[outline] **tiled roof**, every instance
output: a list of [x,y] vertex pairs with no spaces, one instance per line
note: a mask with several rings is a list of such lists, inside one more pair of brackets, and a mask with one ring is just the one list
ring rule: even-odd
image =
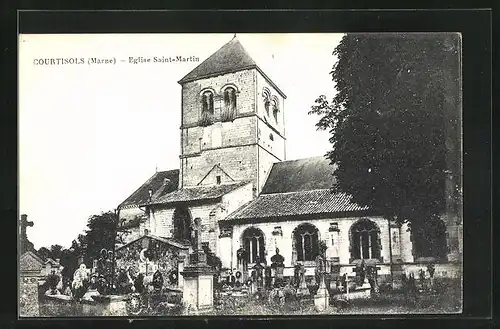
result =
[[248,181],[242,181],[234,183],[218,185],[204,186],[186,187],[181,189],[152,200],[150,203],[144,203],[147,204],[161,204],[182,202],[195,201],[215,199],[219,198],[228,193],[236,189],[249,183]]
[[271,80],[259,67],[255,61],[251,57],[235,36],[234,38],[219,49],[180,80],[178,82],[181,84],[199,79],[207,78],[216,76],[231,72],[235,72],[248,69],[257,69],[262,75],[276,90],[282,97],[286,98],[286,96]]
[[180,84],[202,78],[218,75],[229,72],[233,72],[245,69],[255,68],[257,65],[237,39],[238,38],[234,38],[218,50],[180,80]]
[[155,198],[166,194],[174,191],[178,189],[179,175],[179,169],[174,170],[164,171],[157,172],[132,194],[124,201],[118,206],[121,208],[133,206],[137,206],[148,202],[149,198],[149,191],[151,190]]
[[247,206],[230,215],[226,220],[239,219],[274,218],[278,217],[322,214],[344,212],[351,212],[367,210],[369,209],[350,202],[350,198],[348,195],[339,193],[334,194],[330,189],[322,189],[318,190],[300,191],[295,192],[266,194],[262,194]]
[[334,180],[333,174],[335,166],[331,165],[329,159],[324,156],[317,156],[303,159],[279,162],[274,164],[262,189],[262,194],[279,193],[283,193],[314,190],[321,189],[328,189],[332,187]]
[[274,164],[258,198],[238,210],[225,219],[247,219],[270,218],[293,216],[352,212],[369,210],[367,207],[362,207],[350,201],[350,196],[342,193],[333,193],[331,189],[334,182],[333,173],[336,167],[330,164],[330,160],[324,156],[279,162]]
[[128,243],[118,247],[116,250],[117,251],[137,242],[142,239],[147,238],[153,239],[170,245],[179,249],[186,249],[190,248],[172,239],[157,236],[153,235],[144,235]]

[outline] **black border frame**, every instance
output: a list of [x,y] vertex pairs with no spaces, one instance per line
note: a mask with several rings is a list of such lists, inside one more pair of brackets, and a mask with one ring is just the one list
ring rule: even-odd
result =
[[[462,32],[463,55],[464,215],[464,311],[462,315],[354,316],[327,317],[323,316],[285,317],[300,327],[315,325],[330,326],[328,320],[335,320],[331,325],[344,327],[361,326],[369,320],[369,326],[374,328],[429,324],[454,328],[470,328],[491,327],[493,314],[492,305],[492,244],[492,153],[492,77],[492,11],[488,9],[420,10],[331,10],[327,9],[313,10],[306,9],[298,10],[186,11],[177,9],[167,11],[18,11],[12,10],[4,21],[8,28],[10,45],[3,48],[10,64],[5,71],[7,95],[2,99],[6,110],[2,111],[2,141],[7,144],[2,149],[4,171],[2,181],[8,189],[2,189],[2,210],[4,219],[15,231],[18,216],[17,199],[17,164],[17,32],[26,33],[188,33],[283,32]],[[17,303],[9,303],[7,309],[2,309],[1,316],[2,322],[8,321],[9,326],[54,328],[63,326],[74,327],[98,325],[96,318],[28,320],[17,320]],[[195,322],[183,322],[192,318],[155,319],[147,322],[136,320],[131,324],[143,326],[203,325],[240,326],[244,323],[237,317],[195,318]],[[125,318],[97,318],[105,321],[106,326],[113,323],[120,328],[129,323]],[[260,317],[245,317],[245,319],[259,319],[258,325],[274,325]],[[7,288],[17,297],[17,286],[8,284]],[[26,2],[17,9],[27,9],[35,4]],[[12,269],[16,269],[17,257],[11,252],[13,264]],[[13,270],[12,282],[17,282],[17,271]],[[286,318],[274,317],[274,321]],[[19,31],[16,25],[19,17]]]

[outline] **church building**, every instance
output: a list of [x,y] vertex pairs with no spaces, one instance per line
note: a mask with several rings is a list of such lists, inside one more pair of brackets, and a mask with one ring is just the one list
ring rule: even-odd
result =
[[330,189],[334,180],[334,167],[325,156],[287,160],[286,155],[286,133],[295,133],[285,128],[286,95],[254,61],[235,37],[180,80],[182,91],[179,168],[156,173],[118,207],[124,231],[120,247],[146,236],[155,237],[191,248],[194,219],[200,220],[199,234],[202,244],[221,259],[223,272],[240,271],[245,274],[258,262],[268,264],[277,251],[284,257],[284,276],[292,276],[296,263],[304,264],[307,276],[314,274],[316,256],[321,248],[325,248],[328,263],[338,265],[341,274],[353,275],[354,266],[363,261],[377,264],[380,274],[389,276],[396,267],[405,271],[416,271],[432,261],[436,266],[436,276],[449,276],[458,275],[461,250],[461,225],[445,216],[434,234],[433,248],[430,252],[415,238],[406,225],[399,226],[367,208],[351,203],[348,195],[332,193]]

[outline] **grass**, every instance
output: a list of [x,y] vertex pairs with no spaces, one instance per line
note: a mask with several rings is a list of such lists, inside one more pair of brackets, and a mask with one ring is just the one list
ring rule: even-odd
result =
[[[462,308],[461,297],[461,285],[457,281],[436,282],[435,292],[420,292],[415,299],[410,299],[401,291],[384,291],[376,298],[353,300],[341,307],[336,304],[331,306],[329,310],[321,314],[341,315],[360,314],[425,314],[460,313]],[[225,296],[216,300],[214,310],[206,315],[244,315],[253,316],[306,315],[320,314],[315,310],[312,299],[299,301],[292,295],[287,295],[285,305],[269,304],[266,294],[258,298],[253,296],[239,297]],[[76,302],[64,303],[56,303],[52,301],[40,300],[40,315],[53,317],[92,316],[113,315],[106,312],[104,305],[94,305],[86,307]],[[166,303],[160,302],[154,307],[150,308],[144,316],[170,316],[181,315],[184,311],[182,306],[175,308],[167,308]],[[180,303],[178,295],[167,298],[169,303]]]
[[[401,291],[386,291],[381,293],[377,298],[373,298],[353,300],[343,307],[331,306],[329,311],[321,313],[324,314],[423,314],[460,313],[462,308],[461,297],[461,287],[459,283],[455,281],[449,281],[436,284],[436,292],[423,292],[417,295],[416,299],[407,298],[405,294]],[[284,306],[270,305],[265,297],[261,299],[257,299],[250,297],[242,297],[236,298],[228,296],[222,299],[221,303],[214,312],[214,315],[261,315],[265,316],[282,315],[309,315],[319,314],[314,307],[313,300],[303,301],[302,302],[292,299],[287,301]]]

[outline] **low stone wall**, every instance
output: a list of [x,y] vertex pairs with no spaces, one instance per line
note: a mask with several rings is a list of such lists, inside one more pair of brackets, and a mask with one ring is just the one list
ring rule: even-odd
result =
[[[434,277],[437,278],[444,278],[457,279],[462,277],[462,263],[455,263],[450,262],[446,263],[434,263],[435,270]],[[414,264],[403,264],[402,269],[407,273],[413,273],[416,279],[418,278],[418,274],[421,269],[426,273],[426,277],[428,276],[427,267],[428,263],[416,263]]]
[[43,297],[40,303],[40,316],[53,317],[95,316],[127,316],[126,301],[126,296],[104,296],[93,301],[87,300],[83,300],[79,302],[72,299],[71,297],[63,295],[51,295]]

